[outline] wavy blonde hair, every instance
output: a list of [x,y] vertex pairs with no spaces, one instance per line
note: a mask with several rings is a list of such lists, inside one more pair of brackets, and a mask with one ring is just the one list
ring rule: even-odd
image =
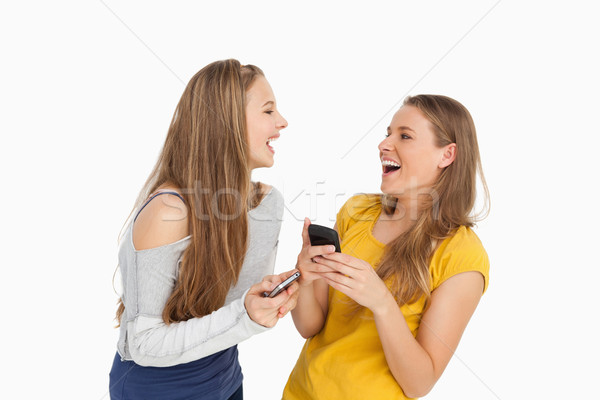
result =
[[[175,288],[164,308],[162,317],[166,324],[206,315],[222,307],[231,285],[237,282],[247,248],[248,224],[247,214],[249,210],[259,204],[263,195],[260,184],[251,184],[246,121],[246,93],[257,77],[264,75],[261,69],[252,65],[243,66],[236,60],[231,59],[210,63],[192,77],[184,91],[174,113],[162,151],[155,166],[138,197],[134,210],[162,185],[168,182],[181,189],[188,215],[191,242],[184,252]],[[125,308],[120,298],[116,318],[119,322]]]
[[[456,143],[456,156],[454,161],[444,169],[428,195],[419,199],[419,208],[415,223],[404,233],[387,245],[382,259],[377,268],[378,275],[384,280],[393,279],[392,290],[399,304],[407,304],[415,301],[422,296],[429,297],[431,289],[429,266],[432,255],[439,244],[461,226],[471,227],[477,221],[488,215],[490,206],[489,193],[483,173],[474,123],[468,110],[459,102],[446,96],[434,95],[419,95],[406,98],[403,105],[416,107],[422,112],[432,125],[438,148],[452,143]],[[477,174],[479,174],[484,192],[484,209],[478,214],[473,214],[476,197]],[[397,205],[397,199],[389,195],[381,195],[382,210],[389,215],[393,214]]]

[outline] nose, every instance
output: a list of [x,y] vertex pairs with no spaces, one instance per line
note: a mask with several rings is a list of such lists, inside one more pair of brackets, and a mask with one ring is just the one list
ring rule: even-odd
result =
[[279,118],[277,122],[277,129],[283,129],[287,127],[288,125],[288,123],[286,119],[280,114],[279,113]]
[[383,140],[382,140],[378,146],[380,153],[391,151],[393,149],[393,145],[390,139],[390,137],[387,137]]

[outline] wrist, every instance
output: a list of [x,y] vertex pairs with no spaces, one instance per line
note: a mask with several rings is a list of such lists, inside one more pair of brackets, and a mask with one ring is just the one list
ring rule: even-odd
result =
[[[296,267],[301,274],[300,278],[297,281],[300,287],[300,288],[304,288],[313,287],[314,277],[312,273],[305,273]],[[312,279],[307,279],[310,278]]]
[[242,304],[247,315],[252,319],[250,316],[249,307],[249,303],[248,305],[249,299],[249,290],[247,290],[242,296]]
[[382,301],[378,302],[376,306],[371,309],[375,317],[386,317],[391,314],[389,313],[398,312],[399,308],[398,304],[396,300],[390,291],[386,289],[386,293]]
[[313,285],[313,281],[302,280],[302,278],[301,277],[298,281],[298,282],[300,289],[307,288],[311,288]]

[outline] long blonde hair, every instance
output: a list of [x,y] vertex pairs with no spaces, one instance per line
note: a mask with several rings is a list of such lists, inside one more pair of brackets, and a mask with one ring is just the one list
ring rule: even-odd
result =
[[[166,324],[206,315],[221,307],[232,284],[237,282],[247,247],[248,225],[247,212],[261,201],[262,191],[259,183],[252,186],[246,123],[246,93],[256,78],[265,74],[258,67],[251,65],[241,66],[237,60],[230,59],[209,64],[193,76],[184,91],[174,113],[162,151],[154,168],[139,195],[134,209],[138,208],[150,194],[167,182],[181,189],[188,215],[191,242],[184,252],[178,278],[173,292],[165,305],[162,316]],[[125,306],[120,299],[116,317],[119,322]]]
[[[454,161],[444,169],[428,195],[419,199],[419,208],[416,220],[409,229],[387,245],[381,261],[377,269],[378,275],[384,280],[393,279],[392,291],[400,304],[406,304],[415,301],[422,296],[429,296],[431,289],[429,265],[433,253],[442,240],[448,237],[460,226],[470,227],[489,212],[489,193],[482,169],[475,127],[470,113],[461,103],[446,96],[434,95],[418,95],[405,98],[404,105],[417,107],[432,124],[437,146],[442,147],[452,143],[456,143],[456,156]],[[475,204],[477,175],[479,174],[484,192],[484,211],[477,215],[472,213]],[[382,195],[381,201],[384,212],[389,215],[393,214],[397,205],[396,199],[388,195]]]

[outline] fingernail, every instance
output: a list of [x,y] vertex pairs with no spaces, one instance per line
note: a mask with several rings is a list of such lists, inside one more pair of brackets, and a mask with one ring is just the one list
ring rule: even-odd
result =
[[331,253],[335,252],[335,247],[333,246],[328,246],[327,250]]

